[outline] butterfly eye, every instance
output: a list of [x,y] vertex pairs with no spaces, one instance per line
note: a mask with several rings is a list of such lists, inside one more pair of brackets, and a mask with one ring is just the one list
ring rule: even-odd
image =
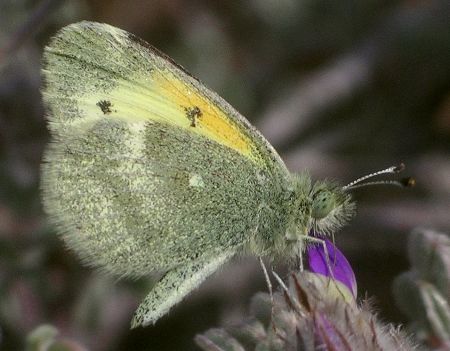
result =
[[331,192],[327,190],[322,190],[314,194],[313,198],[312,211],[311,216],[316,219],[321,219],[325,217],[337,206],[336,199],[335,195]]

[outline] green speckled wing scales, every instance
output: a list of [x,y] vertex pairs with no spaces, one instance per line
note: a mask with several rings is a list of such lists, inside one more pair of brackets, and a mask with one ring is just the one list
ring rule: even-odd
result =
[[[270,207],[272,201],[280,201],[289,178],[289,173],[278,155],[262,136],[228,104],[154,49],[125,31],[103,24],[83,22],[63,28],[45,50],[43,72],[45,80],[43,96],[49,111],[48,117],[52,140],[45,154],[42,169],[42,183],[44,206],[51,220],[58,228],[69,247],[78,253],[85,262],[112,274],[122,276],[141,276],[153,271],[168,272],[150,296],[171,296],[180,290],[178,297],[167,300],[164,308],[146,317],[139,315],[143,321],[153,321],[233,255],[242,251],[255,234],[273,226],[277,219]],[[177,284],[167,284],[174,277],[180,277]],[[148,297],[141,311],[151,305]],[[203,261],[204,268],[198,266]]]
[[169,271],[156,285],[140,305],[136,311],[131,324],[132,328],[139,326],[144,326],[155,323],[159,318],[168,312],[170,308],[203,282],[208,276],[215,272],[218,268],[232,257],[235,252],[231,250],[212,257],[206,257],[197,261],[193,261]]

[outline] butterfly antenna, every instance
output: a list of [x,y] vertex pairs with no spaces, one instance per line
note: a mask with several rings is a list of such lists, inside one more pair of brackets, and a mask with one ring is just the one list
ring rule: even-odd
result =
[[394,166],[375,172],[369,174],[361,177],[351,182],[342,188],[346,191],[368,186],[379,185],[392,185],[402,187],[411,187],[415,185],[415,179],[410,177],[404,178],[400,180],[384,180],[368,182],[364,182],[365,180],[384,174],[396,174],[402,172],[405,168],[405,166],[402,162],[400,165]]

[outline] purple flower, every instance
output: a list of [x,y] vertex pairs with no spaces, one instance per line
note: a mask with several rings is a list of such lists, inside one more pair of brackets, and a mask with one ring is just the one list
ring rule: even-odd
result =
[[310,270],[314,273],[323,275],[329,277],[331,277],[345,285],[356,299],[357,291],[357,285],[354,273],[349,263],[345,257],[330,240],[323,239],[327,250],[327,254],[324,249],[324,245],[310,245],[307,249]]

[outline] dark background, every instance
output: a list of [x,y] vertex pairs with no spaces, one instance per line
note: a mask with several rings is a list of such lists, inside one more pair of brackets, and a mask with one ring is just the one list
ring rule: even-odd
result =
[[83,267],[75,255],[67,250],[47,222],[40,203],[39,168],[43,149],[48,139],[40,93],[40,61],[43,48],[53,34],[64,25],[84,19],[106,22],[134,33],[164,51],[226,99],[259,128],[280,153],[292,171],[308,169],[314,178],[335,178],[345,184],[366,173],[404,161],[408,173],[418,180],[415,188],[374,187],[355,191],[358,208],[358,216],[335,237],[337,243],[355,269],[360,297],[371,296],[382,319],[389,322],[406,323],[391,297],[392,278],[408,267],[406,244],[411,229],[420,226],[449,232],[450,223],[450,4],[448,0],[408,1],[359,0],[355,1],[310,0],[186,1],[46,1],[0,0],[0,348],[6,350],[22,349],[27,334],[41,324],[48,323],[58,328],[61,336],[92,350],[195,350],[192,336],[211,327],[237,322],[245,315],[250,297],[254,292],[266,290],[262,273],[255,258],[241,259],[227,265],[154,326],[128,331],[132,313],[151,285],[151,281],[116,281]]

